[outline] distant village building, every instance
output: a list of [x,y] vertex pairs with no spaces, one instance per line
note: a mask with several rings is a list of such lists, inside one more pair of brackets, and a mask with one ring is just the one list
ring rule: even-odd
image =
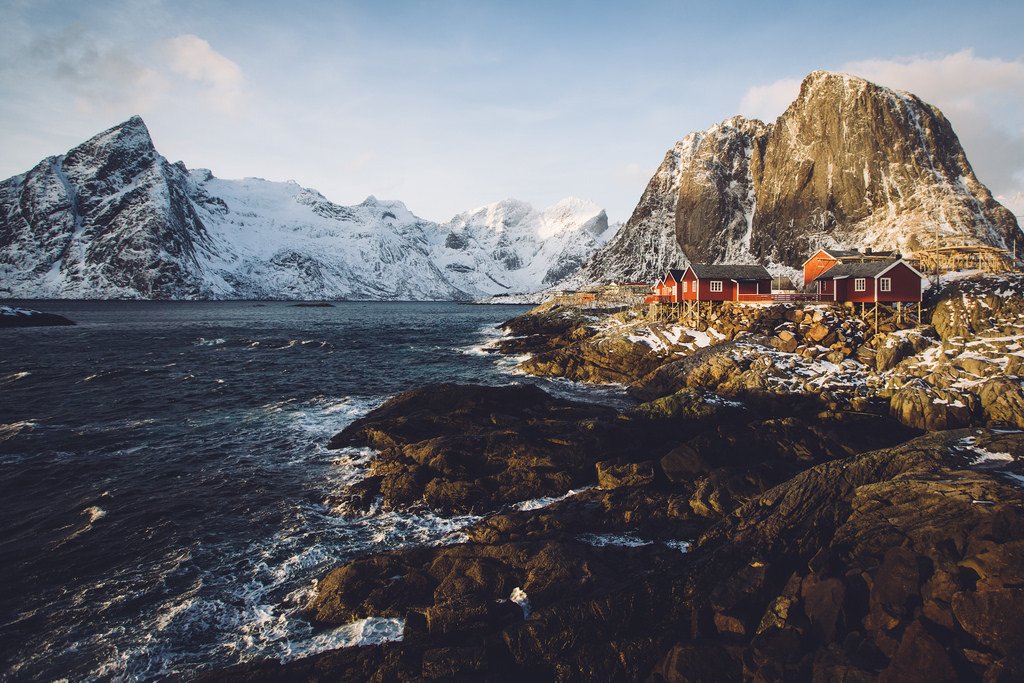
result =
[[901,258],[890,258],[878,261],[874,260],[840,263],[831,267],[815,278],[814,282],[820,299],[838,302],[871,303],[902,303],[921,302],[924,276]]

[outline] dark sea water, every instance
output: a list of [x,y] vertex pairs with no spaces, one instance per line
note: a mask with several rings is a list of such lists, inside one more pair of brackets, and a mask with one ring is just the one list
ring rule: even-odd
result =
[[[361,554],[414,543],[451,542],[472,518],[443,519],[432,514],[352,513],[342,503],[345,486],[358,478],[373,452],[325,450],[332,435],[392,395],[418,384],[446,381],[504,384],[525,380],[509,373],[513,362],[482,352],[479,345],[499,335],[494,325],[524,311],[525,307],[414,303],[340,303],[334,308],[295,308],[286,303],[32,302],[29,306],[75,319],[76,327],[0,330],[0,490],[3,502],[0,551],[0,678],[15,680],[146,680],[269,656],[287,659],[337,646],[396,637],[402,624],[377,618],[327,632],[315,632],[298,612],[327,568]],[[547,385],[557,392],[573,393],[571,385]]]

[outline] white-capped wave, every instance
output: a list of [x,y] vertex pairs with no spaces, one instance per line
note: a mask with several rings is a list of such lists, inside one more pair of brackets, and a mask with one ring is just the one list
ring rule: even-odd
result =
[[570,490],[566,493],[560,496],[546,497],[542,497],[521,502],[514,505],[514,509],[521,511],[531,511],[541,509],[594,488],[594,485],[584,487]]
[[370,617],[297,641],[288,641],[281,657],[282,662],[316,654],[325,651],[345,647],[373,645],[402,640],[405,621],[401,618],[379,617]]
[[0,424],[0,442],[6,441],[13,438],[24,431],[31,431],[35,429],[36,423],[32,421],[21,421],[13,423]]
[[0,385],[4,385],[12,383],[25,378],[31,375],[31,373],[27,371],[20,371],[7,375],[0,379]]
[[683,553],[689,553],[692,544],[690,541],[680,540],[665,540],[661,542],[667,547],[671,549],[677,550]]
[[576,536],[580,541],[596,547],[616,546],[629,547],[639,547],[653,544],[652,541],[642,539],[631,534],[597,533],[587,533]]
[[522,588],[517,586],[513,590],[509,599],[513,602],[519,605],[523,613],[524,619],[529,619],[531,612],[531,606],[526,593]]

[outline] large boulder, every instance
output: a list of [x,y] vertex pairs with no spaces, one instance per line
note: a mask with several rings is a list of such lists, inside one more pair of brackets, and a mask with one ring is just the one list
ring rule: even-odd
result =
[[1024,429],[1024,382],[1021,378],[1001,377],[995,377],[985,381],[979,388],[977,392],[986,421],[992,425],[1006,425]]
[[961,428],[972,425],[975,399],[972,394],[940,389],[934,387],[922,380],[914,380],[894,391],[890,399],[890,414],[902,423],[915,428],[927,430],[941,430]]
[[435,510],[447,512],[480,512],[524,500],[559,494],[594,481],[594,463],[618,454],[612,433],[614,409],[555,399],[534,385],[487,387],[444,384],[425,387],[402,393],[343,430],[330,441],[329,448],[370,447],[381,451],[371,466],[370,476],[349,491],[354,504],[367,505],[379,494],[390,507],[409,507],[423,502]]

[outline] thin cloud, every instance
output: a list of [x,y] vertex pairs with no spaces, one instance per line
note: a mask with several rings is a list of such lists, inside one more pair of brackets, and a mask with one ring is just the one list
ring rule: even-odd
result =
[[741,114],[749,118],[755,118],[764,121],[772,121],[780,115],[798,95],[801,81],[799,79],[785,78],[766,85],[753,86],[747,90],[740,103],[739,109]]
[[[869,59],[845,63],[837,70],[861,77],[884,86],[913,93],[941,110],[951,122],[979,178],[997,194],[1007,198],[1019,196],[1024,189],[1024,105],[1024,62],[977,56],[971,48],[938,57],[916,56],[900,59]],[[771,120],[781,114],[798,93],[800,80],[785,78],[768,84],[749,87],[741,100],[740,109],[746,115]],[[994,117],[992,112],[1000,112],[1000,120]]]
[[173,73],[206,86],[205,96],[209,104],[216,110],[229,115],[238,115],[245,107],[245,79],[241,67],[236,63],[211,47],[209,42],[195,35],[185,33],[165,42],[164,51],[168,58],[168,67]]

